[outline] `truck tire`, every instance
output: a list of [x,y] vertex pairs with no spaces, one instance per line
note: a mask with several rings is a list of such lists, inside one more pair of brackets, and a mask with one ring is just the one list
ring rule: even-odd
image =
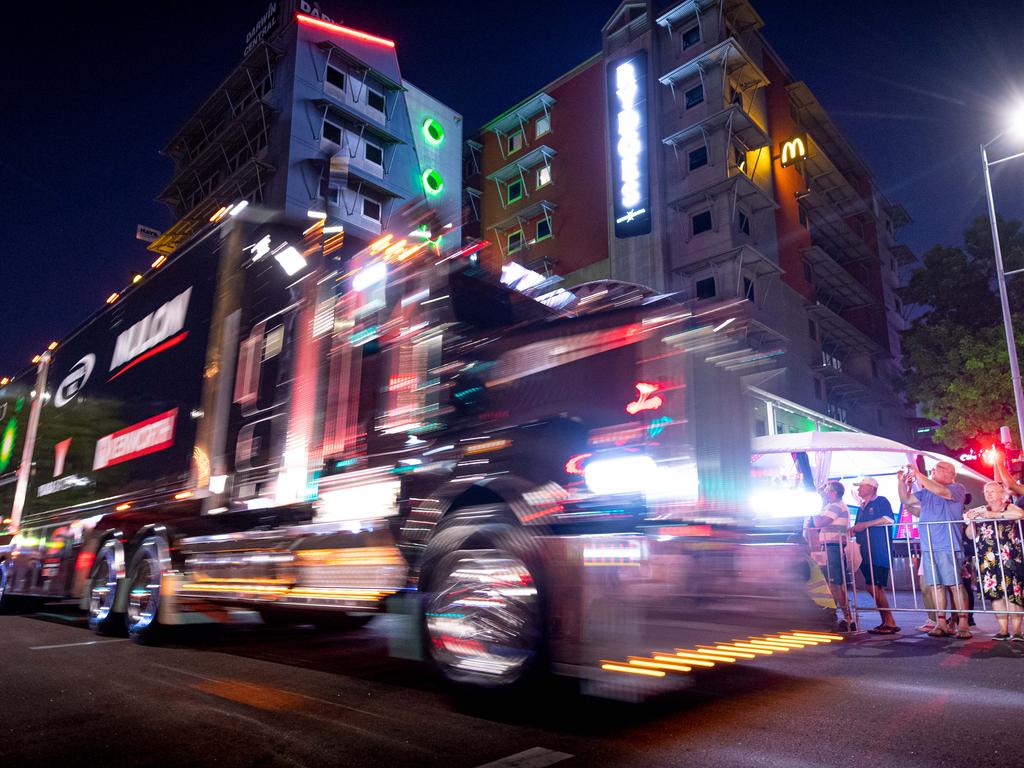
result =
[[123,619],[117,610],[119,589],[123,588],[121,544],[115,539],[108,539],[97,551],[88,586],[88,624],[96,633],[106,635],[120,633],[124,626]]
[[[466,515],[458,515],[438,530],[423,554],[420,588],[424,595],[422,623],[426,647],[424,651],[444,680],[458,688],[497,691],[518,689],[544,668],[546,607],[542,564],[528,533],[511,521],[504,507],[464,509]],[[476,517],[487,509],[494,513],[491,522]]]
[[127,602],[124,617],[127,633],[133,641],[143,644],[155,642],[165,633],[166,628],[160,621],[161,595],[162,577],[168,565],[168,547],[163,538],[156,536],[145,538],[137,549],[128,568],[125,583],[127,591]]

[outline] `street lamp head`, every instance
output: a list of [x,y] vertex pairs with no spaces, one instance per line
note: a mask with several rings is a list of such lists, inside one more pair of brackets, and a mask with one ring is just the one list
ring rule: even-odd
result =
[[1018,103],[1007,113],[1006,128],[1006,133],[1011,136],[1020,140],[1024,140],[1024,101]]

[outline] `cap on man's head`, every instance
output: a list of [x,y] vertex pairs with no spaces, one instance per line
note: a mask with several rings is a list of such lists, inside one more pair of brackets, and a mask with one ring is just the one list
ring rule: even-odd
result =
[[878,482],[875,478],[868,476],[862,476],[855,484],[856,486],[865,485],[870,485],[876,489],[880,486]]

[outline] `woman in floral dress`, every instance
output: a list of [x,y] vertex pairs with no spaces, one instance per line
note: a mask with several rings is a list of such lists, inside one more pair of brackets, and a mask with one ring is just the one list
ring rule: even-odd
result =
[[1022,551],[1021,521],[1024,517],[1024,510],[1010,503],[1006,489],[998,481],[985,484],[984,492],[986,505],[969,510],[963,517],[967,523],[966,535],[974,541],[983,594],[992,604],[994,610],[1004,612],[996,614],[999,630],[994,639],[1024,641],[1021,628],[1024,615],[1024,555]]

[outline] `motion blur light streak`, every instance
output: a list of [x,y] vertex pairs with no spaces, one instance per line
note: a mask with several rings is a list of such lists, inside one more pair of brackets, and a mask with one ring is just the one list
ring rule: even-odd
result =
[[601,667],[604,670],[639,675],[662,678],[666,676],[666,672],[655,669],[648,669],[611,662],[602,662]]

